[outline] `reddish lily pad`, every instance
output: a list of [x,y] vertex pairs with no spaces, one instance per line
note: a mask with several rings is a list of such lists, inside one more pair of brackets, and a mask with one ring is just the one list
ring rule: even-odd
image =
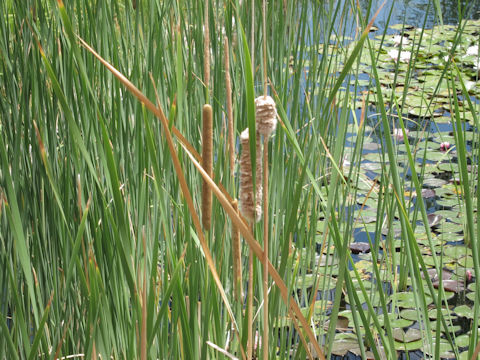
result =
[[361,242],[350,243],[350,249],[353,254],[363,253],[367,253],[370,252],[370,245],[369,243]]

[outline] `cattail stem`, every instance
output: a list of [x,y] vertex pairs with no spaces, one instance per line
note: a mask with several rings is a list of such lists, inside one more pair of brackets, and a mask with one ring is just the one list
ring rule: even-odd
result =
[[210,51],[209,16],[209,0],[205,1],[204,25],[204,82],[206,89],[206,97],[208,103],[209,95],[210,71]]
[[[242,271],[241,252],[240,233],[236,225],[232,222],[232,242],[233,262],[234,284],[234,288],[235,298],[240,301],[242,297],[243,292],[242,285]],[[238,202],[239,201],[235,200],[232,202],[232,206],[237,213],[238,211]]]
[[263,84],[264,96],[267,96],[268,85],[267,82],[267,63],[266,54],[267,56],[266,47],[266,0],[263,0],[263,7],[262,11],[263,23],[263,81],[264,79]]
[[[253,234],[253,224],[259,221],[261,217],[262,186],[261,185],[262,168],[261,157],[261,145],[259,140],[259,136],[255,136],[255,140],[249,138],[249,129],[247,128],[241,134],[240,138],[242,150],[240,158],[240,189],[239,193],[240,203],[240,210],[242,214],[249,222],[251,231]],[[250,247],[249,257],[248,276],[247,311],[247,359],[252,359],[253,343],[253,253]],[[256,178],[255,184],[256,188],[253,187],[253,180],[252,167],[250,155],[250,141],[256,141]]]
[[[269,250],[268,217],[268,146],[269,136],[264,136],[263,170],[263,204],[264,226],[264,244],[263,279],[263,297],[264,301],[263,322],[263,359],[268,360],[269,340],[269,323],[268,318],[269,314],[268,303],[268,254]],[[263,22],[263,82],[264,98],[266,99],[268,90],[267,77],[266,26],[266,0],[263,0],[262,18]]]
[[228,39],[225,35],[224,42],[224,48],[225,54],[224,58],[225,74],[226,98],[227,113],[228,125],[228,147],[230,163],[230,172],[233,177],[234,171],[235,154],[234,131],[234,122],[233,115],[232,98],[231,79],[230,75],[229,54],[229,44]]
[[256,111],[256,125],[258,133],[262,135],[264,139],[263,166],[263,192],[262,196],[263,200],[264,228],[264,232],[263,285],[264,309],[263,314],[264,316],[263,321],[264,325],[263,338],[263,358],[268,360],[268,333],[269,329],[268,322],[268,251],[269,247],[268,220],[268,143],[270,135],[276,129],[277,115],[276,108],[274,100],[269,96],[264,95],[255,99]]
[[[202,166],[209,176],[213,179],[213,124],[212,107],[207,104],[203,106],[203,121],[202,144]],[[211,226],[212,196],[212,190],[204,180],[202,183],[202,224],[205,231],[209,230]]]
[[263,295],[264,303],[263,320],[264,324],[263,333],[263,359],[268,359],[269,330],[268,311],[268,259],[269,245],[268,222],[268,152],[268,137],[264,137],[263,162],[263,206],[264,228],[264,244],[263,279]]
[[[247,350],[247,359],[249,360],[253,358],[253,288],[254,290],[253,281],[253,258],[254,256],[251,248],[249,252],[248,277],[248,286],[247,309],[247,325],[248,329]],[[253,234],[253,225],[251,225],[251,230]]]

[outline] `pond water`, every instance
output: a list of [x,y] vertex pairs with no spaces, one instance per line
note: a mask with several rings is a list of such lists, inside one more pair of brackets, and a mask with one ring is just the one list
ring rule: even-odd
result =
[[[382,32],[386,27],[388,35],[394,33],[394,30],[389,30],[387,25],[402,24],[405,20],[405,24],[415,27],[424,27],[428,29],[439,23],[435,15],[435,9],[432,0],[387,0],[384,6],[375,20],[374,25]],[[440,0],[440,5],[444,24],[449,24],[454,25],[458,24],[459,16],[458,0]],[[460,1],[464,14],[462,19],[480,19],[480,2],[476,1],[465,1]],[[359,3],[363,11],[364,16],[366,14],[370,3],[370,15],[374,14],[379,7],[383,4],[384,0],[360,0]],[[343,7],[345,0],[333,2],[334,9],[339,4]],[[348,25],[344,28],[349,29],[354,28]]]
[[[465,312],[473,303],[474,287],[465,283],[469,269],[473,267],[472,250],[464,245],[463,232],[464,225],[462,211],[458,199],[462,196],[458,181],[459,173],[458,157],[452,130],[452,121],[449,104],[452,95],[449,86],[454,83],[456,88],[467,87],[471,104],[459,94],[463,122],[461,126],[465,130],[469,171],[476,173],[477,158],[470,158],[471,152],[479,146],[479,136],[473,124],[472,112],[480,113],[480,94],[478,46],[480,35],[480,11],[480,2],[459,2],[464,9],[463,19],[473,20],[466,28],[455,55],[462,82],[456,79],[449,82],[444,71],[448,59],[445,58],[458,23],[458,1],[440,1],[444,24],[455,26],[439,28],[433,3],[427,0],[388,0],[373,24],[379,29],[371,34],[372,43],[379,55],[376,65],[390,123],[394,128],[399,126],[393,98],[404,100],[402,110],[410,146],[419,149],[414,155],[415,163],[425,172],[421,174],[422,200],[429,215],[428,224],[417,221],[416,236],[427,265],[433,264],[425,236],[425,227],[431,228],[435,241],[437,254],[442,254],[443,264],[453,288],[449,288],[448,303],[454,317],[452,318],[458,341],[457,345],[461,352],[465,350],[468,338],[469,320]],[[367,92],[371,95],[366,114],[366,133],[362,140],[364,144],[361,160],[361,176],[366,185],[357,192],[358,200],[353,210],[360,220],[353,230],[354,243],[365,243],[376,238],[376,197],[369,192],[382,171],[381,147],[389,133],[383,132],[375,101],[375,82],[369,82],[371,62],[367,51],[365,56],[361,55],[361,69],[364,73],[357,89],[356,118],[360,118],[360,100]],[[408,166],[403,134],[393,135],[400,174],[405,180],[405,200],[410,202],[412,212],[417,201],[415,190],[409,188],[411,173]],[[416,54],[413,62],[411,53],[406,61],[402,61],[400,51],[397,60],[391,56],[398,48],[393,36],[400,33],[402,27],[389,27],[396,24],[404,24],[410,26],[404,33],[402,49]],[[393,237],[395,246],[401,246],[399,219],[394,219],[388,229],[384,228],[377,238],[383,242],[388,234]],[[416,349],[411,341],[408,346],[411,351],[399,351],[400,359],[420,359],[425,357],[421,349],[421,343]],[[411,314],[401,315],[400,307],[392,314],[401,328],[418,328],[418,322],[405,323]],[[363,266],[366,273],[373,271],[367,265],[371,258],[368,254],[352,254],[356,265]],[[365,14],[370,11],[369,19],[383,1],[373,0],[368,11],[369,2],[360,0],[359,4]],[[429,39],[429,46],[418,46],[416,28],[429,29],[424,35]],[[348,163],[349,150],[357,143],[356,134],[350,133],[347,138],[346,159]],[[332,356],[333,359],[354,359],[361,358],[349,352],[341,356]],[[352,35],[356,32],[353,16],[343,29],[351,29]],[[347,298],[342,309],[348,314],[349,303]],[[406,80],[402,74],[412,70],[412,76]],[[325,220],[320,219],[319,230],[326,227]],[[333,8],[346,2],[332,2]],[[389,35],[382,42],[380,38],[384,32]],[[460,292],[457,280],[465,286]],[[364,208],[363,214],[359,216],[360,208]],[[346,88],[353,88],[352,81]],[[410,305],[414,303],[410,295]],[[446,358],[451,354],[446,350]],[[476,44],[476,53],[472,52]],[[328,293],[330,299],[334,294]]]

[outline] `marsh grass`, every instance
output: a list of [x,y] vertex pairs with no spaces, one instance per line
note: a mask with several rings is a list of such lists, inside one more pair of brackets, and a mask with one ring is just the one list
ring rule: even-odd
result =
[[[388,310],[397,306],[388,300],[392,293],[412,289],[425,345],[435,359],[440,355],[440,331],[442,327],[456,357],[460,353],[450,323],[439,310],[447,301],[442,290],[435,293],[415,237],[417,214],[427,223],[424,202],[406,203],[403,190],[409,185],[421,199],[423,167],[418,173],[410,143],[405,141],[411,183],[397,166],[400,155],[391,134],[390,114],[398,114],[398,125],[407,140],[401,100],[388,109],[383,98],[376,66],[378,55],[371,47],[368,54],[372,62],[371,87],[377,87],[376,98],[380,129],[386,134],[380,155],[384,163],[379,181],[367,183],[360,168],[366,123],[366,102],[359,113],[354,108],[359,76],[358,58],[362,56],[377,9],[359,9],[351,2],[269,1],[263,9],[261,1],[207,1],[160,1],[152,2],[7,0],[0,3],[0,269],[0,358],[58,358],[79,354],[87,358],[131,358],[193,359],[245,357],[248,331],[242,290],[248,284],[234,285],[238,279],[246,279],[248,253],[254,254],[252,284],[258,334],[269,331],[268,353],[270,358],[330,357],[344,294],[348,294],[360,353],[364,358],[370,350],[376,358],[397,358],[397,346]],[[236,139],[244,128],[255,135],[255,98],[264,92],[265,76],[278,109],[279,125],[268,144],[268,220],[249,229],[231,203],[238,193],[238,166],[232,167],[232,128]],[[461,176],[466,236],[473,255],[474,275],[480,274],[478,251],[478,174],[468,170],[465,130],[456,95],[451,97],[451,114]],[[366,182],[370,192],[378,192],[375,237],[369,239],[372,250],[372,287],[365,287],[348,248],[353,239],[358,189]],[[202,107],[211,103],[213,119],[213,172],[209,175],[201,167]],[[214,192],[210,230],[205,234],[200,223],[202,182]],[[401,221],[401,254],[396,257],[393,230],[382,241],[382,224],[392,224],[394,217]],[[472,356],[477,345],[480,291],[477,285],[468,356]],[[265,295],[262,289],[262,265],[266,265],[270,278],[268,320],[259,316]],[[241,248],[243,263],[235,266],[232,231],[234,225],[244,238]],[[478,115],[464,85],[450,81],[451,94],[463,93],[478,128]],[[439,316],[434,337],[426,297],[432,297]],[[344,32],[356,33],[356,45],[349,52]],[[261,246],[264,233],[268,235],[268,264]],[[454,65],[444,69],[450,80],[459,74]],[[443,259],[432,250],[436,269],[441,272]],[[345,29],[351,16],[358,18],[357,29]],[[357,135],[355,146],[345,148],[348,134]],[[257,156],[255,142],[250,142],[252,164]],[[424,228],[434,250],[429,228]],[[351,79],[354,91],[345,91]],[[243,268],[242,278],[232,270]],[[351,166],[342,165],[347,154]],[[471,154],[478,161],[478,147]],[[258,340],[256,353],[263,354]],[[313,286],[305,285],[313,275]],[[320,229],[321,218],[328,225]],[[204,34],[210,33],[207,47]]]

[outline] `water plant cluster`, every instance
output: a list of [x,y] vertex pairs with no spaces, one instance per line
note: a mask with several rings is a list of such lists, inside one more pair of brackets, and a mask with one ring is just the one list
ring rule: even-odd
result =
[[[417,29],[401,24],[379,31],[373,26],[379,11],[393,12],[394,1],[372,9],[372,2],[264,1],[119,1],[4,0],[0,4],[0,358],[99,358],[148,359],[324,358],[358,356],[365,359],[428,358],[476,359],[480,351],[479,331],[478,169],[479,21],[461,19],[456,25],[443,25],[439,0],[430,4],[437,14],[438,27]],[[258,134],[264,126],[255,122],[264,115],[277,131]],[[468,18],[469,6],[457,8]],[[239,188],[246,173],[248,187]]]

